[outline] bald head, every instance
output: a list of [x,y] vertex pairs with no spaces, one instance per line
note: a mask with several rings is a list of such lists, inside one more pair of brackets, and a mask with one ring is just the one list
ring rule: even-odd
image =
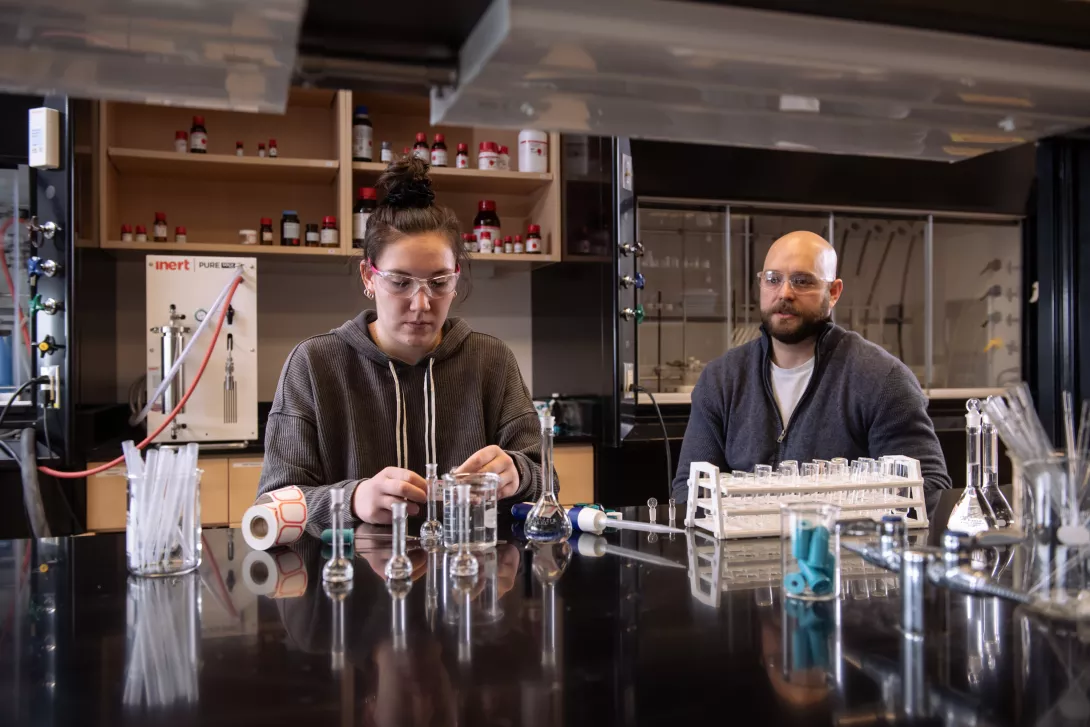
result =
[[784,235],[774,242],[765,258],[764,270],[776,270],[787,273],[810,272],[827,282],[836,280],[837,258],[834,248],[823,237],[808,231],[796,231]]

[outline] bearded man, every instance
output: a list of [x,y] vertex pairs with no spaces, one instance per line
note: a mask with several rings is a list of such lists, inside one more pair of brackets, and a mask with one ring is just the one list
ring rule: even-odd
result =
[[784,235],[771,246],[758,277],[763,337],[731,350],[707,365],[692,394],[692,408],[673,485],[674,498],[679,502],[687,500],[690,463],[706,461],[726,472],[737,470],[752,471],[756,464],[777,465],[786,460],[809,461],[902,455],[920,460],[928,512],[933,511],[940,491],[952,485],[927,407],[927,400],[913,374],[904,363],[869,341],[832,323],[831,314],[843,290],[843,281],[836,277],[837,261],[835,250],[823,237],[801,230]]

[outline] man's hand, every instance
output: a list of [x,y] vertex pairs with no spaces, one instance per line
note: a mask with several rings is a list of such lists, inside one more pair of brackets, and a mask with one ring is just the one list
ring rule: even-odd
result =
[[363,481],[356,487],[353,498],[352,509],[356,516],[365,522],[376,524],[392,524],[392,503],[399,501],[407,501],[407,515],[415,515],[420,511],[420,507],[412,503],[426,503],[426,482],[421,476],[409,470],[395,467],[387,467],[371,478]]
[[497,494],[500,499],[512,496],[518,491],[520,482],[518,469],[512,457],[498,446],[494,445],[489,445],[478,451],[470,457],[460,466],[453,471],[458,474],[466,474],[482,472],[496,473],[501,478]]

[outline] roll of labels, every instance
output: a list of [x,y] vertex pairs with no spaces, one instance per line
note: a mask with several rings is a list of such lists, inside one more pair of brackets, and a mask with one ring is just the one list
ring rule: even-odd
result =
[[822,525],[814,526],[801,520],[793,535],[791,549],[791,553],[798,570],[785,571],[783,583],[784,589],[788,594],[797,595],[804,593],[808,586],[813,595],[826,595],[832,592],[835,566],[835,557],[829,548],[830,540],[829,530]]

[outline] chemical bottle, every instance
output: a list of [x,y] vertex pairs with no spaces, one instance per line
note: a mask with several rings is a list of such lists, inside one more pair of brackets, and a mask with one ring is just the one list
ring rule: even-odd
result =
[[268,154],[270,158],[275,158],[279,156],[278,152],[277,141],[276,139],[270,139],[268,147]]
[[513,242],[512,237],[508,235],[504,237],[503,252],[507,254],[510,254],[514,252]]
[[242,141],[236,141],[236,148],[235,153],[238,158],[244,156],[244,145]]
[[260,227],[259,236],[261,245],[274,245],[274,237],[271,218],[260,218]]
[[122,242],[132,242],[134,238],[133,237],[133,230],[131,225],[127,224],[123,224],[121,227],[121,231],[120,236]]
[[542,253],[541,245],[540,226],[535,224],[533,225],[529,225],[525,243],[527,253]]
[[459,169],[465,169],[469,167],[468,146],[464,143],[459,143],[457,146],[456,159],[456,163],[455,167]]
[[412,151],[413,155],[417,158],[425,162],[429,162],[430,158],[430,151],[426,139],[426,135],[423,131],[416,134],[416,139]]
[[319,244],[322,247],[339,247],[339,235],[336,223],[336,218],[333,216],[324,216],[322,222],[320,233]]
[[433,144],[431,148],[431,165],[434,167],[446,167],[448,162],[448,153],[445,141],[444,135],[437,133]]
[[266,158],[266,148],[264,143],[259,143],[258,145],[257,156],[260,158]]
[[[479,242],[480,252],[492,252],[492,240],[500,240],[500,220],[496,211],[496,204],[494,200],[480,200],[478,208],[479,210],[474,222],[474,232],[477,236]],[[487,251],[482,236],[486,231],[489,235],[489,242]]]
[[358,193],[358,199],[353,209],[353,247],[359,249],[363,248],[368,221],[371,214],[377,206],[377,190],[372,187],[360,187]]
[[478,244],[479,248],[478,252],[485,254],[491,254],[493,250],[491,235],[490,231],[484,230],[477,234],[479,242]]
[[185,226],[178,226],[175,230],[175,243],[187,243],[187,234]]
[[305,224],[305,247],[318,247],[320,243],[320,238],[319,225],[312,223]]
[[510,167],[509,164],[510,159],[509,156],[509,150],[507,146],[499,146],[498,151],[498,157],[497,168],[504,171],[508,171]]
[[281,246],[290,246],[297,247],[301,246],[300,223],[296,210],[285,210],[282,212],[281,227]]
[[189,147],[188,136],[188,132],[181,130],[177,130],[175,138],[175,152],[188,153]]
[[513,252],[517,254],[521,254],[525,252],[525,246],[521,235],[515,235],[513,245]]
[[143,225],[138,225],[135,227],[135,231],[134,242],[147,242],[148,240],[146,229]]
[[393,154],[391,144],[388,140],[381,143],[381,156],[380,161],[384,163],[389,163],[393,161]]
[[168,230],[165,212],[155,212],[155,221],[153,227],[153,240],[157,242],[168,242]]
[[191,153],[206,153],[208,144],[207,132],[204,125],[205,121],[203,116],[193,115],[192,125],[189,135],[189,149]]
[[498,152],[495,142],[482,142],[479,144],[478,163],[478,169],[487,170],[496,170],[498,163]]
[[361,105],[355,107],[353,119],[353,161],[370,162],[373,158],[373,130],[367,107]]

